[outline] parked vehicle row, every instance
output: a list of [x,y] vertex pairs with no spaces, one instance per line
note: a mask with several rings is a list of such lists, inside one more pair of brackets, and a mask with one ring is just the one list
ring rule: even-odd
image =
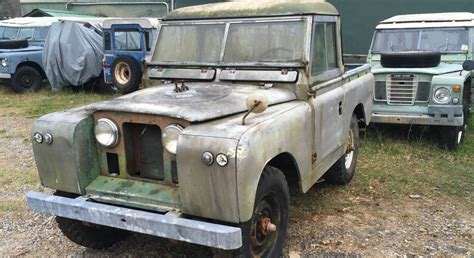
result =
[[[32,129],[33,149],[42,185],[57,191],[54,195],[32,192],[27,194],[28,208],[54,215],[62,232],[73,241],[89,248],[107,248],[128,237],[130,231],[143,233],[213,247],[231,256],[254,257],[280,257],[283,248],[289,220],[289,188],[305,193],[321,179],[340,186],[349,183],[355,174],[359,147],[359,129],[371,123],[418,124],[440,126],[446,147],[457,149],[462,141],[469,111],[471,87],[473,15],[466,14],[399,16],[384,21],[377,27],[367,64],[351,69],[344,66],[341,36],[341,19],[337,10],[328,2],[307,0],[288,1],[230,2],[176,9],[161,20],[111,20],[104,27],[104,79],[127,94],[118,98],[44,116],[36,121]],[[134,92],[141,85],[148,88]]]

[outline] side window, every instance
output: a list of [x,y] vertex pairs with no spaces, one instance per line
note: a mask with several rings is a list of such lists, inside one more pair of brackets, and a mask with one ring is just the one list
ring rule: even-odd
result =
[[338,68],[337,44],[336,35],[336,22],[316,22],[315,27],[314,25],[313,39],[312,70],[311,75],[319,75],[327,71],[332,70]]
[[144,35],[145,37],[145,43],[146,51],[151,51],[151,41],[150,32],[148,31],[146,31]]
[[47,36],[49,29],[48,27],[45,27],[41,28],[36,28],[34,33],[34,37],[32,37],[36,40],[45,40]]
[[104,31],[104,50],[111,50],[111,32],[109,31]]

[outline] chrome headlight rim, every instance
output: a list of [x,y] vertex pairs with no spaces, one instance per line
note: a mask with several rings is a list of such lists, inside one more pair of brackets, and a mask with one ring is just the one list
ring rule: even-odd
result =
[[[107,118],[100,118],[102,119],[98,119],[95,125],[95,137],[98,143],[104,147],[111,148],[112,148],[118,145],[119,141],[119,130],[116,124],[111,120]],[[105,125],[110,127],[109,137],[108,138],[110,139],[103,139],[99,134],[101,133],[97,131],[100,123],[104,123]]]
[[[436,87],[433,92],[433,99],[435,103],[440,104],[449,104],[452,98],[452,93],[449,87],[443,86],[439,87]],[[441,91],[445,91],[446,94],[444,98],[442,99],[439,98],[440,92]]]
[[184,127],[178,124],[170,124],[163,130],[162,137],[162,144],[164,149],[169,153],[173,155],[177,155],[177,144],[179,136],[183,133],[184,129]]

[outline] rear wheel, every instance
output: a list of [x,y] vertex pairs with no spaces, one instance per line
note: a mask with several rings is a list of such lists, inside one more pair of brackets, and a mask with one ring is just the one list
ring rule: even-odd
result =
[[23,66],[18,69],[12,77],[11,82],[11,88],[17,93],[23,93],[32,92],[36,91],[40,89],[42,84],[42,76],[38,70],[30,66]]
[[356,116],[353,114],[351,121],[350,129],[347,138],[347,142],[346,153],[328,170],[324,176],[325,179],[330,183],[338,185],[344,185],[349,183],[352,179],[355,173],[356,165],[358,156],[359,148],[359,128]]

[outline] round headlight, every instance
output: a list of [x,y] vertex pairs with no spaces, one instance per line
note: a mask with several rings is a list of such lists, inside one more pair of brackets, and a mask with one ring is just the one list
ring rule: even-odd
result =
[[436,90],[434,93],[434,99],[437,103],[444,104],[449,102],[451,97],[451,93],[449,89],[447,88],[442,87],[437,89]]
[[168,151],[171,154],[176,155],[177,151],[177,145],[179,135],[183,132],[184,128],[181,126],[177,124],[172,124],[165,128],[165,129],[162,136],[162,142],[163,146],[167,152]]
[[4,67],[7,67],[8,65],[7,61],[9,60],[5,58],[6,59],[2,59],[1,61],[1,65]]
[[98,143],[105,147],[113,147],[117,145],[119,141],[119,133],[118,128],[115,124],[115,123],[108,119],[104,118],[97,120],[95,127],[95,136]]

